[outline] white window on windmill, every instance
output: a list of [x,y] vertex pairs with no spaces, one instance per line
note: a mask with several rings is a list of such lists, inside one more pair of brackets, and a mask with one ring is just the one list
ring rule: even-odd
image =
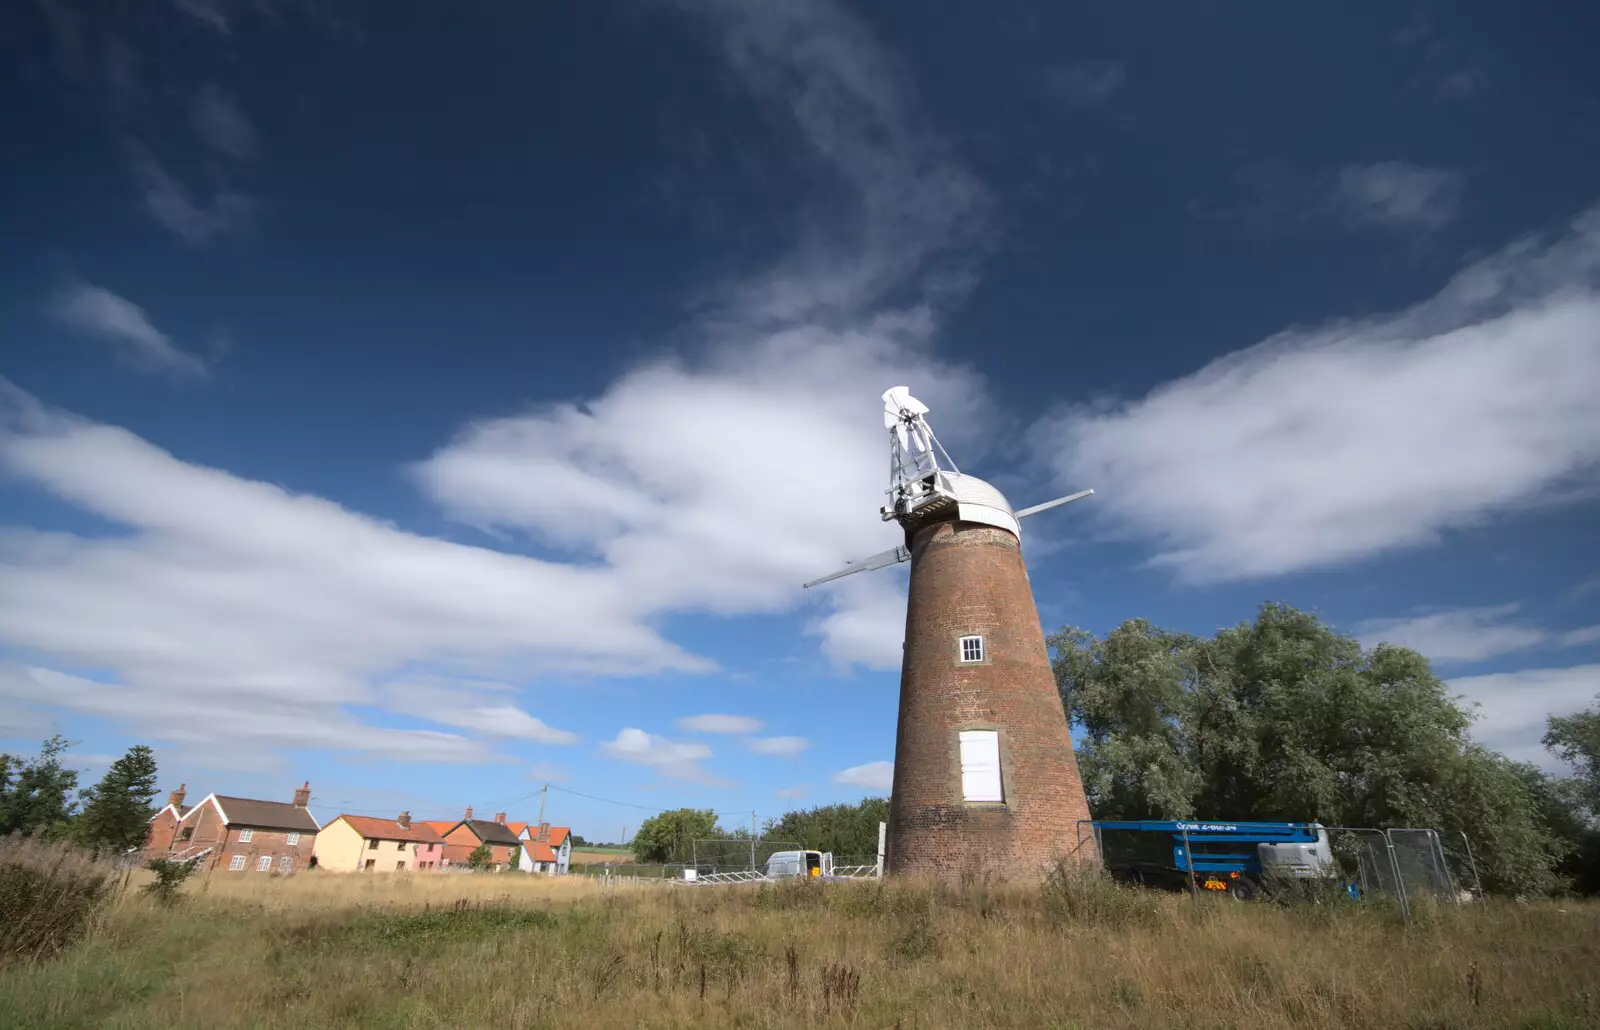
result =
[[968,635],[959,638],[959,663],[964,664],[974,664],[983,662],[985,658],[985,651],[984,638],[980,635]]
[[965,802],[1004,802],[997,731],[991,730],[960,731],[959,738],[963,796]]

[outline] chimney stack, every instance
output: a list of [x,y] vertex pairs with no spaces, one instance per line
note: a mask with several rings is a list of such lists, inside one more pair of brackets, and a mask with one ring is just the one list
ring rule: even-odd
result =
[[500,812],[495,814],[495,822],[502,825],[506,823],[507,814],[504,812]]
[[540,823],[536,840],[540,842],[548,842],[549,838],[549,834],[550,824],[546,823]]
[[472,820],[473,816],[473,810],[470,806],[465,809],[464,820]]
[[411,817],[409,811],[404,811],[399,814],[396,821],[401,828],[409,829],[411,825]]
[[175,808],[182,809],[186,795],[186,784],[180,784],[179,788],[171,792],[169,796],[169,804]]
[[295,807],[304,808],[308,806],[311,793],[309,786],[309,781],[306,781],[303,786],[295,791],[293,803]]

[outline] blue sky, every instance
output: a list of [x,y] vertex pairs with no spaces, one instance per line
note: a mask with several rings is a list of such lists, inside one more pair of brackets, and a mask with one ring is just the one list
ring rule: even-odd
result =
[[26,750],[55,729],[75,740],[87,776],[135,741],[157,747],[165,787],[281,798],[309,778],[316,810],[450,816],[466,806],[531,819],[548,781],[547,818],[610,840],[655,808],[692,804],[747,819],[887,790],[905,568],[852,577],[804,597],[798,584],[897,541],[877,517],[888,466],[877,396],[908,384],[960,466],[999,485],[1017,507],[1089,485],[1095,499],[1029,521],[1026,545],[1043,624],[1105,631],[1134,616],[1202,634],[1248,618],[1267,599],[1313,608],[1350,633],[1417,645],[1480,711],[1479,738],[1536,761],[1544,715],[1583,708],[1600,690],[1600,403],[1600,80],[1586,51],[1600,20],[1580,5],[1237,6],[1222,14],[1166,3],[1091,10],[1052,4],[467,4],[447,16],[310,0],[176,0],[139,6],[35,0],[6,21],[0,194],[0,747]]

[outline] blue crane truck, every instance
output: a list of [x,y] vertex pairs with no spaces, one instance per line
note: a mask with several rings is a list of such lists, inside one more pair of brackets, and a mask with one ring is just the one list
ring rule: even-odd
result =
[[1336,881],[1340,875],[1325,828],[1316,823],[1278,823],[1183,820],[1171,821],[1092,821],[1107,869],[1117,880],[1163,887],[1224,892],[1241,901],[1258,897],[1264,881],[1274,878]]

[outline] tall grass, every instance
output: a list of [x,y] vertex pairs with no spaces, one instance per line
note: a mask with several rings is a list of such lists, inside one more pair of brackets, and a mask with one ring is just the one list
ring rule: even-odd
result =
[[0,839],[0,963],[50,957],[83,939],[123,882],[120,872],[111,865],[84,854],[63,843],[15,834]]
[[635,886],[519,876],[304,875],[286,878],[218,874],[185,886],[186,903],[165,909],[134,893],[116,907],[105,930],[54,961],[0,971],[0,1027],[203,1027],[212,1030],[261,1026],[572,1028],[838,1027],[933,1030],[1011,1027],[1143,1027],[1556,1028],[1600,1025],[1600,905],[1547,903],[1444,906],[1407,925],[1390,912],[1362,904],[1290,906],[1139,892],[1087,876],[1061,875],[1041,888],[977,882],[960,886],[899,882],[731,887]]

